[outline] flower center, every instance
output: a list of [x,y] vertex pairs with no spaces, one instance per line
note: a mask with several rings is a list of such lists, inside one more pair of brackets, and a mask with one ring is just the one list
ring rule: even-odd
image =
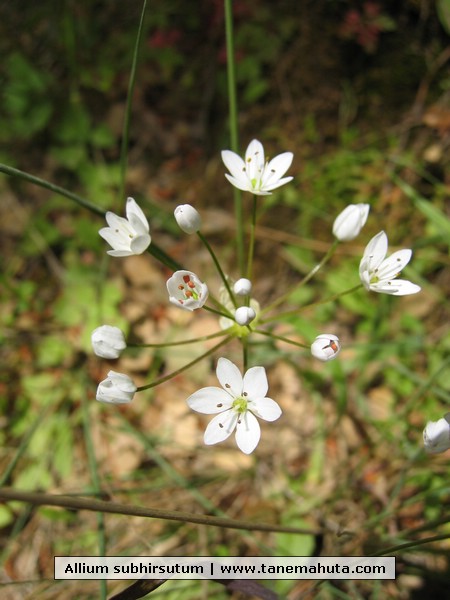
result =
[[[194,283],[189,275],[184,275],[183,278],[184,285],[180,284],[178,287],[184,300],[188,300],[190,299],[199,300],[201,297],[201,292],[197,288],[195,282]],[[183,300],[178,300],[183,304]]]
[[236,412],[240,414],[244,414],[247,410],[248,400],[244,397],[242,396],[234,399],[232,406],[232,409]]

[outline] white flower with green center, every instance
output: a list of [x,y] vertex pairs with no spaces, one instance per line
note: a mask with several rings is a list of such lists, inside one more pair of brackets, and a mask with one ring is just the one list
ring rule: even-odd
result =
[[237,154],[229,150],[225,150],[221,152],[222,159],[230,174],[225,174],[225,177],[236,187],[241,190],[251,192],[256,195],[270,195],[271,191],[291,181],[294,177],[282,177],[291,165],[293,158],[293,152],[286,152],[274,157],[271,161],[266,161],[263,146],[258,140],[255,139],[250,142],[245,154],[245,161]]
[[279,418],[282,412],[278,404],[266,396],[268,389],[268,383],[265,368],[258,366],[250,368],[243,377],[236,365],[226,358],[219,358],[217,365],[216,374],[222,388],[214,387],[205,387],[192,394],[187,400],[189,407],[194,411],[205,414],[217,414],[207,426],[204,436],[204,441],[207,446],[224,441],[236,430],[235,440],[240,450],[246,454],[252,453],[260,441],[260,426],[256,417],[268,421],[274,421]]
[[187,310],[192,311],[203,306],[208,298],[208,288],[206,284],[201,281],[195,273],[185,270],[181,270],[175,272],[167,282],[167,288],[169,295],[169,300],[178,307]]
[[407,280],[397,279],[398,275],[411,259],[412,253],[411,249],[404,249],[394,252],[390,257],[386,258],[388,246],[388,240],[384,231],[381,232],[374,236],[365,249],[363,257],[360,263],[359,270],[360,278],[365,288],[374,292],[400,296],[414,294],[421,290],[420,286],[414,284]]
[[120,257],[142,254],[151,243],[151,237],[149,233],[149,225],[144,213],[133,198],[127,198],[126,211],[127,218],[121,217],[109,211],[105,215],[109,227],[102,228],[98,234],[107,241],[113,249],[106,252],[111,256]]

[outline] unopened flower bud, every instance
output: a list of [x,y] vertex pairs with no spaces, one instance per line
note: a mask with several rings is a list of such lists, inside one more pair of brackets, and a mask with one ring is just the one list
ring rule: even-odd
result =
[[234,289],[234,293],[239,296],[243,296],[248,295],[251,293],[252,288],[252,284],[250,280],[245,278],[241,278],[235,282],[233,289]]
[[330,334],[322,334],[317,336],[315,340],[311,346],[311,352],[314,357],[322,361],[326,361],[333,360],[337,356],[340,351],[341,347],[339,339],[336,335]]
[[176,220],[179,226],[184,232],[188,234],[192,234],[196,232],[200,229],[201,225],[201,219],[200,215],[196,209],[192,206],[188,204],[184,204],[176,207],[174,214]]
[[235,320],[239,325],[243,326],[247,325],[255,319],[256,313],[254,309],[246,306],[243,306],[238,308],[235,312]]
[[126,344],[123,332],[119,328],[107,325],[102,326],[97,328],[92,332],[91,341],[94,352],[97,356],[108,359],[117,359],[119,356],[121,351],[126,348]]
[[101,402],[116,404],[125,404],[131,402],[137,389],[136,385],[130,377],[124,374],[112,371],[109,371],[107,378],[100,383],[97,390],[96,399]]
[[335,220],[333,226],[333,235],[340,241],[348,241],[352,240],[358,236],[367,219],[370,208],[370,205],[361,203],[359,204],[350,204],[341,212]]
[[444,452],[450,448],[450,413],[447,413],[444,417],[435,422],[428,422],[423,432],[423,437],[425,449],[428,453],[434,454]]

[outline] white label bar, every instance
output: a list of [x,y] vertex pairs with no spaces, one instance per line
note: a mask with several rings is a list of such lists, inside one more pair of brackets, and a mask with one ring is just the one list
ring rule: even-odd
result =
[[198,579],[285,579],[290,580],[313,579],[395,579],[395,557],[218,557],[132,557],[56,556],[55,560],[55,579],[89,580],[96,579],[152,579],[157,578],[191,580]]

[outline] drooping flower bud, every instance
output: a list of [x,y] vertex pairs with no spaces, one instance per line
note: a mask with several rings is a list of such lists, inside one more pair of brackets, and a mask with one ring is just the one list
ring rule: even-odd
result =
[[315,340],[311,346],[311,352],[313,356],[319,360],[324,361],[334,360],[340,351],[341,347],[339,339],[336,335],[332,334],[322,334],[317,336]]
[[434,454],[444,452],[450,448],[450,413],[447,413],[444,417],[435,422],[428,422],[423,432],[423,437],[425,449],[428,453]]
[[243,296],[248,295],[251,293],[252,288],[252,284],[250,280],[246,278],[242,278],[238,280],[234,283],[233,289],[235,294],[239,296]]
[[235,312],[235,320],[239,325],[243,326],[247,325],[255,319],[256,313],[254,309],[246,306],[243,306],[238,308]]
[[178,307],[187,310],[192,311],[203,306],[208,298],[208,288],[206,284],[200,281],[197,275],[192,272],[181,270],[175,272],[167,282],[167,288],[169,295],[169,300]]
[[119,356],[121,351],[126,348],[126,344],[123,332],[119,328],[107,325],[102,326],[97,328],[92,332],[91,341],[94,352],[97,356],[108,359],[117,359]]
[[359,204],[350,204],[338,215],[333,224],[333,235],[340,241],[348,241],[352,240],[358,236],[367,219],[370,208],[370,205],[361,203]]
[[188,234],[192,234],[196,232],[200,229],[201,225],[201,219],[200,215],[196,209],[192,206],[188,204],[184,204],[176,207],[174,214],[176,220],[179,226],[184,232]]
[[129,197],[126,204],[126,211],[127,219],[108,211],[105,216],[108,226],[99,230],[99,235],[105,239],[113,249],[108,251],[107,254],[117,257],[122,257],[142,254],[151,243],[151,237],[149,231],[149,224],[142,210],[133,198]]
[[123,404],[131,402],[137,389],[137,387],[129,376],[111,370],[108,374],[107,378],[100,383],[97,390],[96,399],[101,402],[116,404]]

